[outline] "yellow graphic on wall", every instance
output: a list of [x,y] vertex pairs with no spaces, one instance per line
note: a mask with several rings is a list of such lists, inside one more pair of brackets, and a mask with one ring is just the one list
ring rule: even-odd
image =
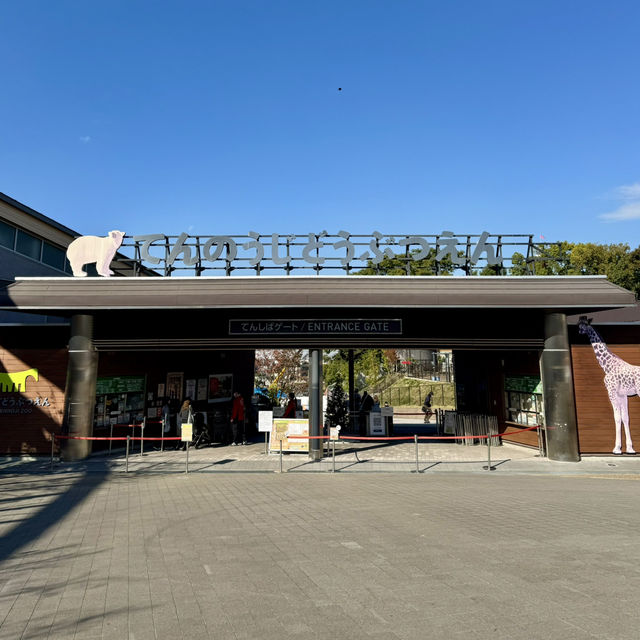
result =
[[24,371],[13,373],[0,372],[0,392],[22,392],[26,391],[26,384],[27,378],[32,377],[36,382],[39,380],[38,369],[32,368]]
[[291,438],[290,436],[309,436],[309,421],[305,419],[273,418],[270,440],[270,450],[273,452],[279,452],[280,448],[280,442],[277,434],[282,434],[283,430],[287,435],[282,441],[282,450],[290,452],[309,452],[309,440],[302,438]]

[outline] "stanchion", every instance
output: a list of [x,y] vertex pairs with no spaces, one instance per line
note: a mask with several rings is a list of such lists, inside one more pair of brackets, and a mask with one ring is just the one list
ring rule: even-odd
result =
[[165,434],[166,420],[167,420],[166,416],[164,416],[161,422],[161,446],[160,451],[163,452],[164,448],[164,440]]
[[51,437],[51,471],[53,471],[54,465],[54,450],[55,440],[55,436],[52,432]]
[[109,456],[111,456],[112,452],[112,448],[113,428],[113,423],[110,423],[110,431],[109,450]]
[[126,461],[125,472],[128,473],[129,469],[129,460],[130,440],[130,435],[127,435],[126,446]]
[[483,469],[490,471],[496,470],[495,469],[495,467],[491,466],[491,439],[490,428],[488,428],[487,431],[487,450],[488,460],[487,465],[483,466]]
[[187,439],[186,444],[186,465],[185,474],[188,474],[189,472],[189,442]]
[[416,473],[420,473],[419,464],[419,457],[418,442],[418,438],[417,434],[414,435],[415,447],[415,453],[416,469]]
[[282,440],[279,440],[279,473],[283,473],[283,455]]
[[140,456],[144,455],[143,451],[144,435],[145,425],[146,421],[146,417],[143,417],[143,419],[141,425],[140,424],[141,430],[140,451]]
[[333,465],[332,472],[335,473],[335,441],[332,441],[332,451]]
[[264,453],[268,455],[268,432],[265,431],[264,433],[265,437],[265,449]]

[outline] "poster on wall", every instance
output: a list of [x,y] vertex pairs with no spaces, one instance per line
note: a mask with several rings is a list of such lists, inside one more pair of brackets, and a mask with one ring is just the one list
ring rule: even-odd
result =
[[163,383],[159,383],[161,384],[158,384],[158,389],[157,394],[159,399],[160,399],[164,398],[165,394],[165,386]]
[[182,400],[183,372],[177,373],[167,373],[166,394],[168,398],[173,399],[180,401]]
[[272,427],[270,439],[270,452],[279,452],[280,448],[280,442],[275,433],[285,431],[288,436],[282,440],[282,450],[290,452],[309,452],[309,440],[305,439],[291,438],[289,436],[309,436],[309,421],[306,419],[280,419],[276,418],[272,420]]
[[231,401],[233,384],[233,374],[209,374],[208,397],[208,402],[212,403],[217,402]]
[[195,400],[196,396],[195,397],[196,391],[196,379],[187,379],[185,383],[185,398],[190,398],[191,400]]
[[197,401],[207,400],[207,384],[208,382],[206,378],[198,379],[197,386]]

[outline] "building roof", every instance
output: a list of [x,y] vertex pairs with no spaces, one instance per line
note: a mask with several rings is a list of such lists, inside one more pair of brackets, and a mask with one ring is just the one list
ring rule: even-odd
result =
[[0,201],[1,201],[15,208],[64,233],[70,236],[75,237],[80,236],[81,234],[65,226],[37,211],[10,197],[5,194],[0,192]]
[[634,294],[610,282],[603,276],[465,276],[254,276],[250,277],[80,278],[20,278],[0,292],[0,308],[44,312],[91,312],[112,310],[250,308],[380,308],[541,309],[575,314],[604,309],[634,307],[636,303]]

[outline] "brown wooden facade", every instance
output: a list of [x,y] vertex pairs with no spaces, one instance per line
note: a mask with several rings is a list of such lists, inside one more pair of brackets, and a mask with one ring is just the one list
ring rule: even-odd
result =
[[67,369],[68,353],[66,348],[48,349],[17,348],[0,346],[0,361],[3,373],[15,374],[24,370],[35,369],[38,373],[38,381],[29,376],[25,382],[24,389],[17,391],[3,387],[0,393],[0,452],[5,455],[47,453],[51,448],[51,435],[61,433],[65,401],[65,384]]

